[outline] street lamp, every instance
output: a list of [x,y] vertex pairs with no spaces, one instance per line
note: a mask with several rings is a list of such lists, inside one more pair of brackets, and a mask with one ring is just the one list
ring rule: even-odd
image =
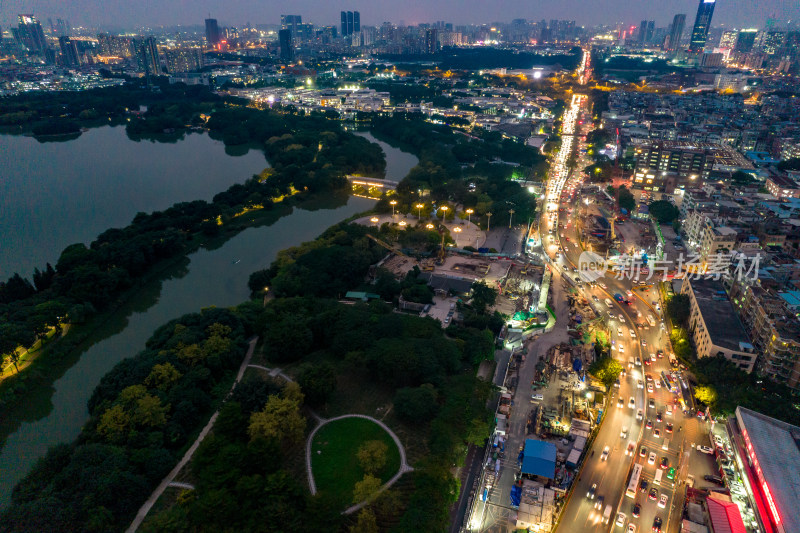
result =
[[399,224],[400,227],[404,227],[408,224],[404,221],[400,221]]
[[420,203],[419,203],[415,205],[418,209],[418,220],[422,219],[421,218],[421,210],[424,206],[424,204]]
[[379,218],[376,216],[375,216],[370,219],[371,222],[377,225],[378,221],[379,223]]
[[432,230],[434,229],[434,224],[430,223],[429,222],[426,226],[427,229]]
[[512,208],[509,212],[510,213],[509,226],[509,230],[512,226],[512,219],[513,215],[515,212]]
[[448,207],[447,206],[443,206],[440,208],[443,212],[443,214],[442,219],[444,220],[446,216],[446,212],[448,209]]
[[487,212],[487,232],[491,231],[490,230],[490,221],[492,214],[491,212]]
[[458,246],[458,234],[462,231],[460,227],[456,227],[455,226],[454,231],[456,234],[455,243],[457,248]]
[[395,206],[397,203],[397,201],[395,200],[391,200],[390,203],[392,206],[392,215],[394,218],[395,214]]
[[474,212],[473,209],[469,208],[471,209],[467,209],[466,212],[468,216],[468,222],[471,222],[471,214]]

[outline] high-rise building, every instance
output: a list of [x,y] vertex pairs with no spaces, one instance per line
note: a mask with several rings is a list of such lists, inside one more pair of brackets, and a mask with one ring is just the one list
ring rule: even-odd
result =
[[680,49],[680,44],[685,24],[686,18],[686,14],[676,14],[674,17],[666,49],[672,51],[676,51]]
[[731,50],[735,47],[738,37],[738,31],[728,30],[723,32],[719,44],[719,48]]
[[433,28],[425,29],[425,54],[434,54],[438,51],[439,47],[438,38],[438,30]]
[[347,35],[352,35],[354,32],[354,16],[352,11],[347,11]]
[[747,53],[752,52],[756,38],[758,33],[758,29],[744,29],[738,32],[735,48],[735,52]]
[[292,41],[292,31],[288,27],[283,29],[279,30],[279,36],[280,58],[282,60],[288,62],[292,61],[294,57],[294,47]]
[[360,21],[360,12],[354,10],[353,15],[353,32],[358,34],[361,30]]
[[206,40],[208,45],[212,47],[216,46],[220,40],[220,33],[218,24],[217,19],[205,19],[205,24]]
[[345,11],[341,11],[341,32],[342,36],[346,36],[349,35],[348,30],[347,16],[347,12]]
[[301,34],[300,27],[302,24],[302,15],[281,15],[281,23],[282,29],[290,29],[292,37],[295,41],[299,40],[303,40]]
[[68,21],[63,19],[57,18],[57,32],[59,36],[69,36],[71,32],[71,27]]
[[185,47],[187,48],[166,49],[162,50],[164,57],[168,73],[180,73],[198,70],[203,67],[203,55],[201,47]]
[[708,36],[716,0],[700,0],[698,9],[691,37],[689,50],[695,52],[701,52],[704,50]]
[[638,31],[638,39],[639,43],[644,44],[651,42],[653,37],[654,29],[654,21],[643,20],[640,24]]
[[69,66],[80,66],[81,62],[76,43],[66,36],[60,36],[58,39],[64,65]]
[[98,50],[101,56],[112,56],[122,58],[130,58],[134,56],[135,52],[132,39],[125,37],[121,37],[102,33],[98,35]]
[[47,48],[47,44],[42,27],[38,19],[31,14],[20,14],[18,17],[18,23],[19,23],[17,36],[21,43],[32,52],[39,53],[43,53]]
[[156,41],[154,37],[147,37],[143,39],[137,39],[135,42],[137,61],[140,71],[145,73],[146,76],[160,75],[161,73],[159,52]]

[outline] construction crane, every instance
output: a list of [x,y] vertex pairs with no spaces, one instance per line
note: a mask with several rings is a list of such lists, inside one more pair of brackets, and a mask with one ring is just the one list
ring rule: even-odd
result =
[[385,248],[391,252],[396,254],[400,256],[406,257],[406,255],[401,252],[382,240],[370,234],[367,234],[367,237],[372,240],[380,246]]

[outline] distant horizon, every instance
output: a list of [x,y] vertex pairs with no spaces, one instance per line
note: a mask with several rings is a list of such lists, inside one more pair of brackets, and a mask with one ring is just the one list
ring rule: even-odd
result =
[[[398,3],[385,0],[340,2],[319,2],[315,0],[276,1],[240,0],[232,6],[216,0],[162,0],[157,7],[130,3],[126,0],[49,0],[5,0],[0,17],[0,25],[5,29],[16,24],[17,14],[33,13],[46,27],[48,18],[68,20],[73,27],[129,31],[145,27],[160,28],[202,26],[205,18],[216,18],[221,26],[278,25],[282,14],[300,14],[304,21],[320,26],[338,26],[340,10],[360,11],[362,26],[380,26],[385,20],[401,27],[442,21],[456,25],[475,25],[510,22],[519,17],[531,22],[550,19],[571,20],[584,27],[620,24],[627,26],[638,25],[641,20],[654,20],[657,27],[667,27],[676,13],[686,14],[688,29],[694,22],[699,0],[667,0],[663,2],[632,2],[628,0],[562,0],[558,6],[541,0],[498,0],[490,4],[473,0],[438,0],[434,3],[424,0],[406,0],[398,10]],[[800,2],[785,0],[768,0],[744,2],[740,0],[717,0],[711,27],[764,29],[770,18],[778,28],[800,21]]]

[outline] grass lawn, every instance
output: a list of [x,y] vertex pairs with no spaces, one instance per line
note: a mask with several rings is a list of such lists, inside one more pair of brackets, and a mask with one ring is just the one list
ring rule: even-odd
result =
[[327,493],[339,503],[343,509],[352,504],[354,485],[363,478],[365,473],[360,466],[356,455],[360,445],[369,440],[380,440],[388,446],[386,466],[376,475],[385,483],[400,469],[400,458],[399,451],[390,435],[374,422],[359,418],[347,418],[326,424],[315,434],[312,446],[312,470],[318,491]]

